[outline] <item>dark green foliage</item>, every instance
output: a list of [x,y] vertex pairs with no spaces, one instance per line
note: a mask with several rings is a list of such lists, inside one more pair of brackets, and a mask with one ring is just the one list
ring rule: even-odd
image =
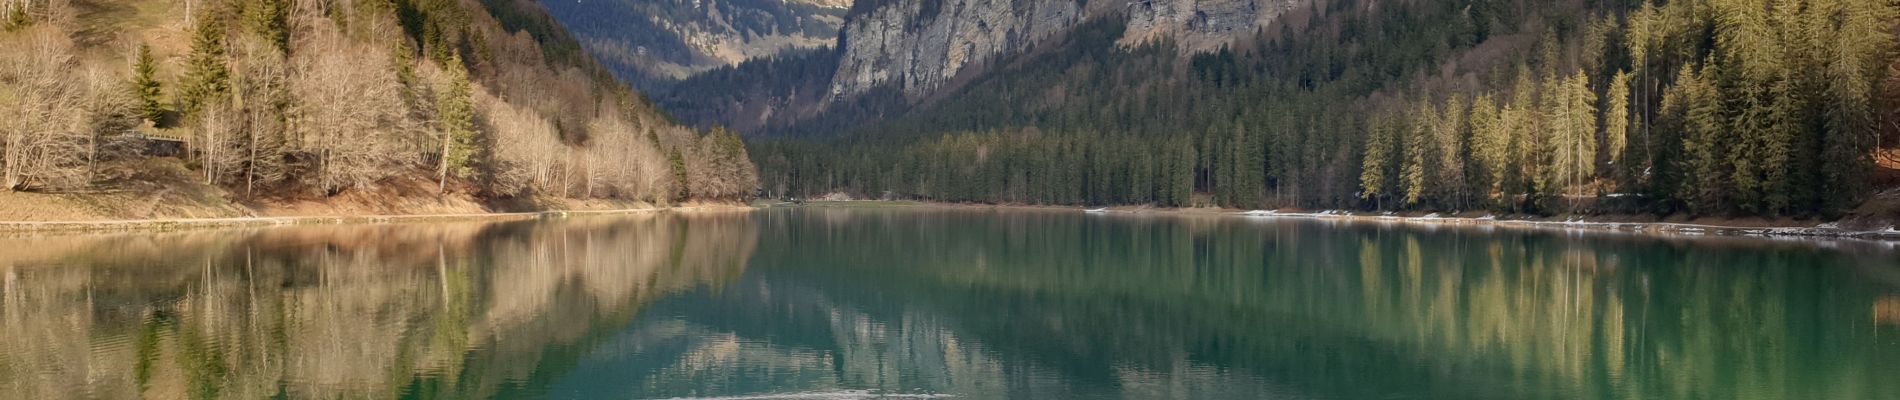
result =
[[[640,52],[637,56],[598,56],[599,60],[619,78],[642,90],[661,93],[674,82],[668,71],[658,71],[654,64],[691,66],[720,63],[677,32],[681,30],[700,30],[709,35],[728,33],[748,38],[757,38],[775,35],[829,38],[838,35],[838,18],[843,17],[843,10],[794,1],[766,0],[683,1],[621,0],[582,1],[547,1],[538,3],[570,30],[602,46],[615,47],[614,51]],[[764,82],[782,82],[778,79],[765,79]],[[699,79],[701,73],[688,79]]]
[[25,4],[10,4],[4,15],[0,15],[0,30],[11,31],[30,25],[32,21]]
[[141,44],[137,52],[133,69],[133,90],[138,102],[138,111],[146,120],[157,123],[163,119],[165,110],[161,102],[162,92],[162,84],[156,80],[156,64],[149,45]]
[[177,107],[179,112],[188,116],[194,116],[206,102],[229,93],[230,72],[225,48],[226,36],[225,28],[219,12],[214,9],[197,18],[198,26],[194,29],[191,50],[187,60],[186,73],[181,83],[177,101]]
[[684,160],[678,148],[669,150],[668,160],[672,177],[671,186],[672,190],[668,191],[672,194],[671,202],[676,203],[682,202],[691,197],[692,195],[688,181],[687,171]]
[[246,29],[258,37],[269,43],[281,54],[289,50],[290,36],[288,24],[291,5],[289,0],[251,0],[240,4],[245,4],[244,15]]
[[443,139],[440,178],[445,182],[450,177],[467,177],[472,175],[470,161],[479,149],[476,145],[474,127],[475,112],[472,97],[472,87],[467,70],[463,69],[460,56],[451,56],[450,61],[445,68],[447,79],[446,86],[437,91],[436,108],[437,124]]
[[779,118],[767,122],[762,126],[738,121],[743,113],[755,110],[762,105],[797,108],[811,106],[825,99],[828,94],[830,80],[836,71],[839,54],[836,49],[822,48],[787,52],[777,56],[751,60],[735,66],[724,67],[697,74],[664,90],[653,92],[655,102],[685,123],[702,128],[721,125],[720,121],[732,121],[740,131],[759,131],[769,129],[783,129],[788,121]]
[[[1876,95],[1894,62],[1895,4],[1870,0],[1810,0],[1791,3],[1756,0],[1673,1],[1660,6],[1630,2],[1397,2],[1372,7],[1350,0],[1319,5],[1310,24],[1273,26],[1216,51],[1191,56],[1183,64],[1171,43],[1119,48],[1122,22],[1114,17],[1088,21],[1036,52],[1003,56],[985,73],[919,103],[878,92],[827,105],[825,112],[792,124],[766,123],[753,155],[769,172],[765,184],[798,195],[839,190],[953,201],[1073,204],[1186,204],[1174,177],[1187,176],[1187,191],[1211,194],[1217,204],[1234,207],[1492,209],[1508,212],[1599,212],[1606,202],[1630,211],[1810,216],[1835,213],[1856,204],[1868,191],[1874,140],[1882,137]],[[729,75],[706,85],[749,93],[784,89]],[[779,66],[790,69],[825,63],[819,59]],[[717,110],[697,114],[713,120],[729,117]]]

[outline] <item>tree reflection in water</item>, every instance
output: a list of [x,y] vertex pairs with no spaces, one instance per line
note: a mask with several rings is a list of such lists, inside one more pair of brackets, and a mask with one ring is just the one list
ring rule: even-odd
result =
[[1082,398],[1829,399],[1884,398],[1900,392],[1900,316],[1900,259],[1888,245],[1723,238],[1692,239],[1229,217],[1145,217],[1086,215],[1075,212],[819,208],[708,215],[657,215],[488,224],[377,225],[134,235],[0,239],[0,397],[49,398],[654,398],[806,393],[858,399],[891,393],[1034,399]]
[[645,305],[667,294],[729,283],[739,277],[757,242],[756,228],[745,213],[592,217],[534,222],[406,224],[0,239],[0,272],[6,279],[0,297],[0,393],[21,398],[265,398],[281,394],[293,398],[392,398],[402,394],[449,398],[489,397],[532,379],[537,370],[556,370],[603,330],[625,325]]

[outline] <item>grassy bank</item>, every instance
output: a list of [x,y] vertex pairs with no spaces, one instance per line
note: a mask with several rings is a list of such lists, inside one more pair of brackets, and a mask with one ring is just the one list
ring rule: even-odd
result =
[[544,197],[497,200],[473,197],[474,188],[453,186],[443,194],[435,183],[418,178],[389,179],[373,189],[351,190],[329,196],[277,196],[248,198],[217,186],[202,183],[175,158],[153,158],[115,166],[105,173],[115,177],[85,190],[54,192],[0,192],[0,232],[167,230],[259,226],[440,221],[477,219],[496,220],[520,220],[574,215],[712,209],[746,209],[743,205],[719,203],[691,203],[675,206],[623,200]]
[[480,220],[489,221],[512,221],[587,216],[643,213],[743,211],[753,209],[747,206],[727,204],[695,204],[678,206],[599,210],[552,210],[548,211],[447,214],[259,217],[159,219],[135,220],[45,221],[20,221],[0,222],[0,233],[96,232],[135,231],[152,231],[156,232],[195,229],[284,226],[391,223],[417,223]]

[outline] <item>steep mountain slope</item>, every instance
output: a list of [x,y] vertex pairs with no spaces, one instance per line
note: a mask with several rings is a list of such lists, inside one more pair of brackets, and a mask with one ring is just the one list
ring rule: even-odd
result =
[[[163,175],[161,186],[192,182],[246,204],[298,204],[380,196],[392,204],[419,197],[499,205],[591,199],[670,203],[692,200],[739,200],[752,193],[755,172],[736,136],[721,132],[702,134],[676,125],[592,60],[576,41],[537,5],[527,0],[175,1],[2,0],[0,8],[0,94],[0,190],[21,193],[9,201],[27,201],[35,194],[82,196],[147,185]],[[177,179],[172,172],[188,170],[193,179]],[[118,215],[122,218],[150,218],[164,215]]]
[[1126,49],[1164,43],[1181,55],[1216,50],[1253,35],[1308,0],[1144,0],[1125,3],[1069,0],[870,0],[855,2],[846,18],[835,52],[819,51],[757,62],[762,65],[732,67],[693,77],[655,94],[659,104],[697,126],[721,124],[749,133],[782,132],[799,125],[826,127],[894,116],[914,105],[983,77],[999,59],[1059,48],[1044,43],[1060,39],[1086,21],[1099,20],[1119,25],[1126,33],[1112,43]]
[[1119,44],[1130,46],[1163,40],[1179,43],[1183,51],[1213,50],[1253,33],[1305,0],[1141,0],[1120,4],[1110,1],[1060,0],[898,0],[859,2],[841,34],[841,62],[831,84],[834,97],[863,94],[881,85],[894,85],[910,98],[921,98],[955,78],[969,66],[978,65],[1004,55],[1026,51],[1042,41],[1069,31],[1090,17],[1125,20],[1127,32]]
[[790,50],[830,46],[834,44],[848,2],[832,0],[592,0],[588,1],[546,1],[541,3],[551,14],[579,36],[580,42],[619,77],[644,89],[662,88],[666,82],[681,79],[699,72],[756,58],[772,56]]
[[[755,140],[754,154],[768,172],[766,187],[798,196],[835,191],[959,201],[1065,204],[1140,204],[1552,213],[1632,213],[1829,217],[1852,211],[1894,174],[1873,160],[1900,139],[1900,63],[1894,55],[1899,6],[1881,0],[1679,0],[1660,4],[1625,1],[1432,0],[1418,1],[1335,0],[1281,8],[1198,3],[1192,18],[1172,20],[1179,29],[1158,31],[1141,23],[1142,2],[1118,10],[1098,2],[1078,5],[1083,15],[1061,32],[1031,36],[1027,19],[988,20],[955,2],[859,3],[848,24],[830,94],[803,108],[817,111],[771,115],[796,121],[758,123],[760,115],[712,114],[772,139]],[[964,25],[986,34],[936,28],[944,15],[970,15]],[[1017,10],[1059,9],[1067,3],[1023,0]],[[670,107],[697,82],[690,80],[659,102]],[[1220,9],[1254,10],[1253,17],[1215,17]],[[1205,32],[1238,32],[1215,42],[1195,38]],[[729,87],[779,89],[806,86],[724,84]],[[1197,21],[1243,21],[1214,30]],[[1243,28],[1263,15],[1278,15],[1257,29]]]

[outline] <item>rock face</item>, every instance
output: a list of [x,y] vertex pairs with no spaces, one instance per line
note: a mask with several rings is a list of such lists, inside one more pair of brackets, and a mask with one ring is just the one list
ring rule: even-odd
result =
[[791,49],[833,46],[849,2],[844,0],[598,0],[576,1],[541,1],[542,6],[571,30],[587,50],[624,80],[650,91],[657,84],[679,79],[717,67],[736,64],[749,59],[772,56]]
[[919,97],[941,86],[973,63],[991,60],[1000,55],[1027,49],[1030,45],[1064,31],[1080,22],[1083,15],[1081,3],[1073,0],[897,0],[874,6],[859,6],[860,12],[848,18],[841,35],[842,50],[837,73],[832,80],[831,93],[833,99],[859,94],[882,85],[897,85],[909,98]]
[[1128,28],[1122,41],[1122,45],[1133,45],[1159,39],[1172,39],[1183,51],[1195,52],[1215,50],[1239,37],[1252,34],[1269,24],[1288,11],[1307,2],[1303,0],[1128,0],[1126,7],[1128,18]]
[[890,0],[874,5],[860,4],[847,19],[841,37],[841,58],[830,93],[834,99],[863,93],[880,85],[895,85],[913,100],[941,87],[971,65],[1028,49],[1039,41],[1058,35],[1092,16],[1113,15],[1114,7],[1121,7],[1129,25],[1121,45],[1134,45],[1158,39],[1173,39],[1185,53],[1213,50],[1240,37],[1250,35],[1307,0],[1126,0],[1121,4],[1105,3],[1113,0],[1093,0],[1097,5],[1074,0]]

